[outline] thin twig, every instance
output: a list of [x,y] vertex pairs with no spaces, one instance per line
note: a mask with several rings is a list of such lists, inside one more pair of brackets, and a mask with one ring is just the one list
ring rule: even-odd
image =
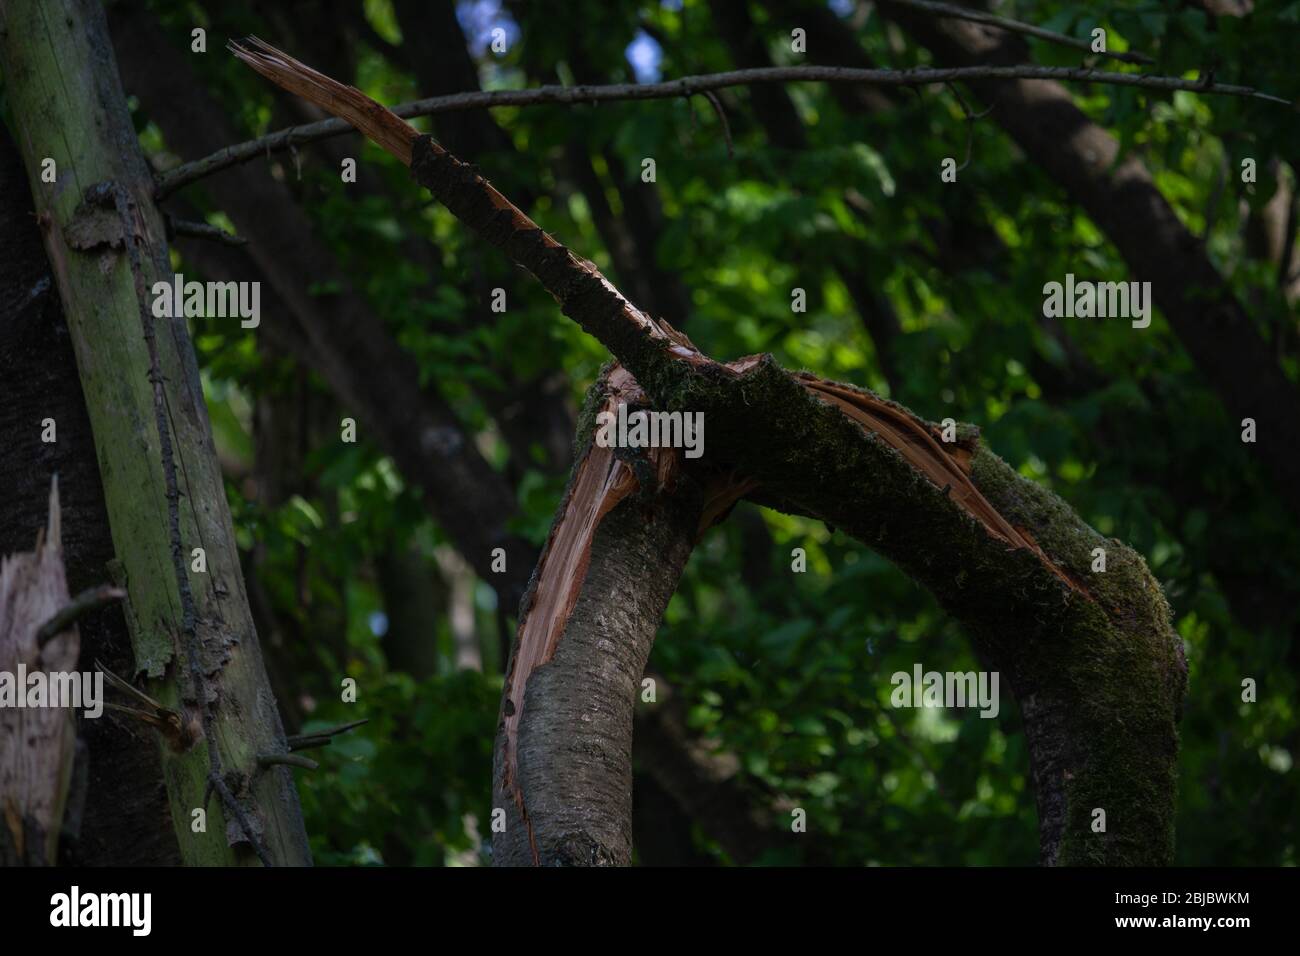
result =
[[734,153],[732,139],[728,120],[720,100],[713,91],[705,91],[704,95],[714,110],[720,123],[726,146],[728,158],[734,158]]
[[286,754],[257,754],[256,762],[259,768],[265,768],[277,765],[286,765],[314,771],[319,768],[319,764],[309,758],[291,753]]
[[42,647],[57,635],[68,629],[72,624],[85,614],[121,600],[126,597],[126,591],[109,585],[101,585],[81,592],[40,627],[36,634],[37,646]]
[[963,118],[967,125],[967,133],[965,157],[961,165],[956,168],[957,173],[963,171],[969,166],[973,153],[974,123],[989,115],[995,107],[991,104],[985,111],[978,113],[973,112],[955,85],[947,84],[948,88],[958,102],[963,114]]
[[1128,63],[1149,65],[1155,62],[1153,58],[1138,52],[1099,52],[1093,50],[1089,41],[1063,34],[1030,24],[982,11],[929,0],[889,0],[892,5],[913,9],[942,18],[962,19],[1033,37],[1057,44]]
[[[1130,86],[1166,91],[1182,90],[1257,98],[1290,105],[1290,101],[1243,86],[1216,83],[1206,86],[1202,81],[1134,73],[1117,73],[1085,68],[1055,67],[1032,65],[1006,66],[976,66],[898,70],[813,66],[767,67],[685,77],[661,83],[563,86],[551,85],[521,90],[475,91],[422,99],[393,107],[391,112],[404,119],[472,109],[550,104],[574,104],[686,97],[733,86],[803,82],[859,83],[909,88],[957,81],[1034,79]],[[280,130],[246,142],[231,145],[201,159],[174,168],[158,177],[156,195],[158,199],[217,171],[255,159],[261,155],[353,131],[352,125],[336,117]]]
[[239,247],[247,244],[246,238],[229,233],[217,226],[206,223],[183,220],[168,216],[166,220],[169,234],[168,239],[178,236],[183,236],[216,241],[224,244]]
[[333,738],[367,723],[369,719],[365,718],[327,729],[304,734],[288,736],[287,740],[289,751],[294,751],[313,748],[329,744]]

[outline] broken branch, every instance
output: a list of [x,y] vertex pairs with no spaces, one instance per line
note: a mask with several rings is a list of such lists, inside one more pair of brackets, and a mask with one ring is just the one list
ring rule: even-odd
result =
[[328,745],[336,737],[369,722],[369,717],[331,728],[306,734],[288,736],[287,741],[290,751],[294,751],[313,748]]
[[36,636],[38,646],[43,646],[50,640],[67,629],[82,616],[126,598],[126,591],[106,584],[83,591],[41,626]]
[[[709,465],[756,481],[753,500],[836,524],[932,591],[942,608],[967,626],[978,650],[1003,669],[1023,702],[1038,801],[1042,855],[1046,863],[1168,863],[1173,840],[1151,840],[1152,832],[1171,832],[1177,711],[1185,689],[1186,667],[1162,590],[1138,553],[1098,533],[1050,490],[1021,476],[979,442],[973,429],[950,437],[903,407],[859,388],[786,371],[768,354],[721,363],[704,354],[668,323],[637,310],[594,266],[551,237],[470,167],[359,91],[330,80],[263,44],[263,52],[236,50],[255,70],[346,119],[413,168],[411,175],[475,233],[535,275],[569,317],[607,346],[657,408],[701,414],[710,421]],[[622,736],[597,726],[600,739],[574,747],[572,732],[587,719],[572,697],[573,678],[594,660],[574,643],[574,625],[584,613],[600,623],[629,596],[617,568],[591,558],[587,566],[615,579],[588,573],[559,644],[550,639],[567,606],[565,576],[526,597],[520,619],[540,614],[533,637],[520,636],[503,701],[494,790],[508,813],[504,861],[600,864],[624,859],[621,801]],[[1128,767],[1125,786],[1142,796],[1126,805],[1124,828],[1101,842],[1092,839],[1088,810],[1115,797],[1114,767]],[[591,789],[565,789],[576,779],[560,757],[577,751],[606,754],[616,772],[600,779],[611,786],[594,801]],[[574,827],[574,814],[599,801],[603,815],[601,833]],[[552,528],[555,541],[564,533],[571,497]],[[1097,552],[1109,555],[1107,571],[1092,573]],[[667,553],[661,541],[630,552]],[[578,499],[586,516],[598,495]],[[623,642],[606,638],[599,657]],[[560,609],[556,617],[542,611],[543,601]],[[508,744],[509,720],[515,724],[515,745]],[[626,503],[599,526],[607,530]],[[547,575],[546,557],[532,588]],[[552,666],[570,652],[569,668]],[[599,627],[586,638],[601,642]],[[601,703],[623,698],[611,691]],[[577,704],[593,700],[584,689]]]

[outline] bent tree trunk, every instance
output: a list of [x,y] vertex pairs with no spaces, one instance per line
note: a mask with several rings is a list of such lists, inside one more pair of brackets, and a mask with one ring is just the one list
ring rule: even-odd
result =
[[[1047,864],[1160,865],[1172,861],[1177,724],[1186,682],[1186,666],[1163,593],[1138,553],[1090,528],[1055,494],[1023,478],[982,444],[969,425],[950,443],[936,426],[870,392],[781,369],[769,354],[720,363],[700,352],[685,336],[630,304],[595,268],[548,235],[473,170],[378,104],[272,48],[251,41],[234,52],[258,72],[343,118],[412,168],[413,177],[477,234],[533,273],[568,315],[607,346],[657,409],[704,413],[710,438],[705,459],[713,473],[745,475],[741,489],[757,503],[825,520],[872,547],[933,592],[942,607],[963,622],[982,656],[1005,674],[1023,708],[1039,811],[1041,858]],[[547,549],[573,571],[552,573],[543,557],[533,593],[525,603],[513,670],[504,694],[497,771],[498,796],[521,784],[524,810],[506,808],[507,830],[497,841],[506,862],[621,863],[624,773],[621,724],[590,746],[593,716],[628,713],[635,687],[622,677],[644,657],[648,614],[663,606],[681,570],[672,532],[623,528],[617,510],[599,506],[618,479],[588,453],[576,470]],[[636,567],[633,555],[652,540],[664,543],[663,560],[648,578],[607,582],[595,560],[561,545],[568,534],[586,538],[615,569]],[[567,788],[574,753],[586,753],[583,787]],[[534,763],[525,749],[552,740],[547,757]],[[628,593],[646,589],[635,614],[627,614]],[[1105,571],[1092,571],[1098,550],[1105,554]],[[651,514],[646,525],[668,520]]]
[[[310,857],[293,780],[283,765],[259,773],[257,756],[288,750],[252,623],[186,319],[154,319],[147,294],[157,280],[172,281],[162,221],[152,201],[153,184],[137,143],[120,85],[101,6],[96,0],[3,0],[0,4],[0,67],[17,140],[25,162],[46,250],[66,313],[97,452],[116,558],[116,576],[128,592],[128,620],[137,671],[147,677],[147,692],[161,705],[159,742],[171,813],[185,863],[310,863]],[[206,572],[191,571],[194,548],[205,550]],[[52,159],[55,182],[42,180]]]

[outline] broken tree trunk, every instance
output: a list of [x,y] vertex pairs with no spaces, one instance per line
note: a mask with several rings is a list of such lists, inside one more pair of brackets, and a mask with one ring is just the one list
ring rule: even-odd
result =
[[704,523],[720,512],[718,483],[686,475],[680,450],[656,449],[626,457],[593,441],[596,416],[626,402],[629,408],[647,406],[646,398],[627,371],[615,365],[604,373],[590,391],[578,431],[583,446],[521,607],[518,633],[505,685],[494,762],[494,809],[505,809],[505,831],[494,830],[494,862],[503,865],[628,865],[632,858],[632,734],[634,705],[657,628]]
[[76,716],[71,707],[53,707],[51,699],[31,707],[8,694],[27,696],[28,684],[19,677],[43,673],[48,688],[52,674],[72,674],[77,668],[79,640],[75,626],[62,627],[51,637],[43,636],[42,627],[71,603],[62,558],[59,501],[56,480],[49,494],[48,526],[36,535],[34,551],[0,557],[0,680],[10,684],[9,692],[0,686],[0,865],[54,865],[72,776],[76,751]]
[[[933,592],[940,605],[965,625],[981,655],[1006,674],[1024,713],[1039,812],[1041,859],[1048,864],[1153,865],[1172,861],[1177,732],[1187,668],[1163,593],[1137,553],[1091,528],[1052,492],[1022,477],[979,442],[977,430],[967,426],[951,441],[934,425],[870,392],[781,369],[769,354],[722,364],[703,354],[680,332],[636,308],[591,264],[548,235],[472,169],[359,91],[331,80],[258,40],[234,47],[235,54],[272,81],[344,118],[412,168],[413,177],[477,234],[534,274],[570,317],[607,347],[659,410],[699,412],[710,424],[707,460],[718,473],[733,469],[756,485],[751,500],[832,523],[879,552]],[[518,686],[522,639],[506,700],[530,706],[544,695]],[[568,814],[591,815],[591,790],[576,796]],[[610,650],[622,656],[640,643],[634,631]],[[553,777],[530,785],[559,793],[565,782]],[[571,861],[561,832],[558,859]],[[1094,830],[1098,809],[1105,813],[1105,827]],[[561,598],[539,591],[533,603]],[[599,584],[582,589],[595,599]],[[563,510],[555,534],[568,523]]]
[[[152,201],[153,188],[121,91],[101,5],[93,0],[5,0],[0,5],[0,58],[6,96],[28,172],[45,247],[65,309],[94,436],[120,580],[129,595],[127,614],[137,670],[146,676],[148,692],[170,715],[159,738],[173,822],[185,862],[193,864],[309,864],[310,856],[293,780],[284,765],[259,772],[258,755],[288,751],[251,618],[195,359],[184,318],[153,318],[148,293],[155,281],[172,281],[161,219]],[[197,548],[207,569],[199,571]]]

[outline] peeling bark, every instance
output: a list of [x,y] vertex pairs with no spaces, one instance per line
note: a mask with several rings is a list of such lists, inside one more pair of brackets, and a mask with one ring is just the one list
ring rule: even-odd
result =
[[[0,462],[0,555],[26,549],[47,515],[50,477],[58,475],[62,515],[63,557],[71,593],[107,583],[113,548],[91,431],[68,330],[51,269],[45,257],[22,162],[6,131],[0,129],[0,442],[6,450]],[[79,832],[66,834],[60,845],[60,860],[95,865],[173,865],[179,862],[177,841],[170,822],[159,754],[154,740],[112,715],[81,723],[80,736],[87,750],[87,776]],[[133,667],[130,639],[120,605],[85,615],[80,621],[81,653],[77,669],[90,672],[98,659],[116,673],[129,673]],[[56,422],[58,441],[43,443],[38,425],[47,416]]]

